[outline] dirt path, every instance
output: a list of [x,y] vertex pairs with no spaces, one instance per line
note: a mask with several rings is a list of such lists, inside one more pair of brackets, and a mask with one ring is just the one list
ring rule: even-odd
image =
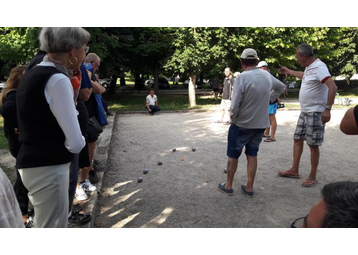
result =
[[[339,123],[345,111],[332,111],[332,120],[326,128],[326,137],[324,145],[321,149],[321,158],[318,179],[320,184],[312,188],[304,188],[300,186],[301,180],[278,178],[276,172],[290,168],[293,142],[292,138],[299,111],[280,111],[277,115],[278,125],[277,142],[260,144],[259,163],[255,186],[255,198],[249,200],[239,192],[240,185],[246,183],[246,159],[243,154],[239,161],[239,167],[234,180],[234,196],[230,197],[220,193],[216,186],[227,178],[222,169],[226,166],[226,142],[228,126],[214,123],[216,112],[188,113],[163,113],[152,117],[142,114],[116,115],[106,170],[95,216],[95,227],[184,227],[188,228],[205,227],[288,227],[295,218],[306,215],[310,207],[320,199],[320,189],[327,183],[342,180],[358,181],[356,170],[356,146],[358,137],[348,137],[339,132]],[[304,177],[308,175],[310,166],[308,149],[306,145],[301,162],[301,173]],[[146,176],[142,172],[145,167],[150,170]],[[143,183],[137,183],[137,177],[143,177]],[[162,161],[163,165],[159,166],[157,161]],[[178,150],[172,153],[173,147]],[[191,151],[194,146],[196,151]]]

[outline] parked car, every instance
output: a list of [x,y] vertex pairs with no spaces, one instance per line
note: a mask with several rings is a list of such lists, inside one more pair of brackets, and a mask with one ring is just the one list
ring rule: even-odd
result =
[[99,83],[105,88],[107,89],[109,86],[111,82],[111,79],[107,78],[105,79],[99,79]]
[[295,83],[293,82],[288,82],[288,88],[290,89],[294,89],[295,87]]
[[[194,87],[201,89],[204,84],[207,86],[205,87],[210,87],[211,85],[209,80],[207,79],[203,79],[203,84],[200,84],[200,82],[196,83],[196,86]],[[189,84],[189,80],[185,80],[183,84],[184,86],[184,88],[188,88]]]
[[5,87],[5,83],[7,82],[3,81],[0,81],[0,91]]
[[[158,79],[158,83],[159,89],[169,89],[169,83],[167,79],[163,77],[159,77]],[[154,88],[154,78],[152,78],[150,79],[145,81],[145,86],[149,87],[150,88]]]

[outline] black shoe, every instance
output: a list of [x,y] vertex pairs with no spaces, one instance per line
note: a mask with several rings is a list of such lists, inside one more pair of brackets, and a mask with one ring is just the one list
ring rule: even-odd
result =
[[99,181],[98,175],[97,174],[94,170],[90,170],[88,176],[88,178],[92,185],[93,184],[98,183]]
[[34,209],[32,208],[33,209],[28,209],[28,216],[31,217],[34,215]]
[[91,215],[88,214],[76,213],[73,211],[71,215],[68,219],[68,223],[82,225],[84,225],[90,222],[92,218]]
[[108,116],[112,116],[114,115],[110,112],[107,112],[106,115]]

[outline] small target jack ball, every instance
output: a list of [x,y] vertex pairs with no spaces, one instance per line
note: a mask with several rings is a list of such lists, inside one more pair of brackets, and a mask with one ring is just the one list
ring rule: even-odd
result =
[[162,162],[160,161],[158,161],[158,165],[162,165]]
[[184,161],[184,158],[181,158],[181,161]]
[[148,172],[148,169],[144,169],[143,172],[145,174],[149,173]]
[[138,183],[141,183],[143,180],[142,176],[141,178],[140,176],[137,180]]

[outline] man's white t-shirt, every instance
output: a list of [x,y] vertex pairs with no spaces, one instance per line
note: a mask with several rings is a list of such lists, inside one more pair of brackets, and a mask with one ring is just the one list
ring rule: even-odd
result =
[[328,96],[328,87],[323,83],[331,76],[327,67],[321,60],[317,58],[313,63],[305,68],[300,91],[299,95],[299,99],[301,107],[301,112],[323,112],[325,108],[327,102]]
[[155,107],[155,102],[157,101],[157,97],[155,94],[153,97],[150,95],[149,94],[146,98],[146,102],[150,104],[148,105],[154,105]]

